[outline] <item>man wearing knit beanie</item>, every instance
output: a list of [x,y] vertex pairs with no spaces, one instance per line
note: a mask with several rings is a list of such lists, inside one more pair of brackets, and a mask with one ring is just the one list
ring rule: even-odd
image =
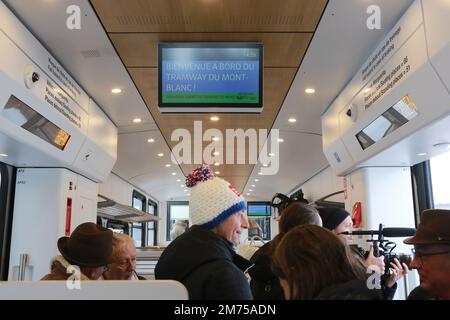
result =
[[184,284],[188,291],[190,299],[253,299],[250,288],[244,273],[251,265],[249,261],[238,255],[234,249],[239,243],[242,230],[248,228],[248,222],[245,212],[245,200],[231,184],[224,180],[214,176],[211,169],[207,165],[203,165],[189,174],[186,180],[186,186],[191,188],[191,193],[189,207],[189,215],[192,226],[189,230],[174,240],[163,252],[155,268],[155,278],[176,280]]

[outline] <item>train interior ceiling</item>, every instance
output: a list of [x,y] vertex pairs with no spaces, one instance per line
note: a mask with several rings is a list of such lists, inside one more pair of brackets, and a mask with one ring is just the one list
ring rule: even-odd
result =
[[[176,220],[188,220],[189,189],[184,184],[186,176],[205,160],[198,161],[195,139],[211,129],[223,139],[209,163],[216,175],[232,183],[249,203],[268,203],[276,193],[291,195],[301,190],[309,203],[325,199],[352,211],[357,203],[362,204],[362,229],[377,229],[379,224],[400,227],[415,227],[418,221],[417,190],[412,186],[411,177],[419,165],[445,152],[449,144],[449,69],[445,58],[449,53],[449,37],[437,31],[442,24],[449,25],[443,14],[450,11],[443,1],[415,0],[375,0],[370,3],[359,0],[243,0],[151,0],[84,0],[62,1],[32,0],[3,0],[0,4],[0,44],[4,53],[0,59],[0,161],[2,165],[0,203],[2,257],[0,273],[3,280],[37,280],[47,272],[49,258],[57,253],[56,240],[83,222],[92,221],[133,236],[142,259],[137,268],[150,276],[159,250],[170,243],[170,231]],[[162,43],[257,43],[263,45],[262,109],[257,112],[234,113],[212,108],[207,112],[165,112],[158,104],[158,45]],[[185,129],[192,139],[191,162],[184,163],[170,156],[180,142],[172,136],[179,129]],[[260,131],[256,147],[249,142],[240,146],[226,139],[228,128]],[[268,216],[254,217],[263,229],[262,243],[278,234],[276,214],[271,211]],[[21,124],[13,109],[34,119],[40,116],[48,131],[37,128],[38,124]],[[245,163],[226,162],[226,153],[245,151]],[[276,149],[267,158],[268,132],[278,133]],[[250,162],[252,147],[257,149],[258,161]],[[379,134],[384,124],[377,122],[382,116],[390,127]],[[198,146],[202,155],[211,137]],[[24,253],[28,254],[27,266],[21,265]],[[398,250],[410,250],[398,240]],[[46,260],[38,262],[37,249]],[[15,198],[6,196],[15,189]]]

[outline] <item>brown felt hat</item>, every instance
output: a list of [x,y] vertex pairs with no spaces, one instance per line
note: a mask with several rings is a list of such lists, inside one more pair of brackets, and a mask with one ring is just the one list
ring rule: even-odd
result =
[[112,242],[113,234],[111,230],[102,227],[92,222],[88,222],[79,225],[72,233],[69,237],[61,237],[57,243],[58,248],[64,258],[69,262],[80,266],[81,267],[95,267],[107,265],[112,262]]
[[431,209],[423,211],[421,218],[421,222],[419,225],[415,236],[405,239],[403,243],[417,245],[424,244],[450,244],[450,210],[436,209]]

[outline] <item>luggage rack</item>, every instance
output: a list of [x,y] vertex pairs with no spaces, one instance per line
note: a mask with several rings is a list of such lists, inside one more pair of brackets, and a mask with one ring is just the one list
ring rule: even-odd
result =
[[99,217],[114,220],[121,221],[129,223],[142,223],[154,221],[159,221],[161,218],[134,208],[133,207],[120,204],[102,195],[98,195],[99,199],[97,206],[97,212]]

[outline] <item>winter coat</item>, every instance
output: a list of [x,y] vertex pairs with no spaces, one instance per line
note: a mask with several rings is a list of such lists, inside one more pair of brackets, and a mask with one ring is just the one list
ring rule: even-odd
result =
[[163,252],[155,268],[155,279],[159,280],[164,279],[171,279],[181,282],[188,290],[190,299],[253,299],[248,282],[244,273],[251,265],[249,261],[238,255],[233,249],[231,243],[213,233],[211,230],[198,226],[194,226],[174,240]]
[[254,265],[249,270],[249,274],[251,278],[250,285],[254,299],[257,300],[284,300],[284,293],[279,281],[278,277],[274,275],[271,268],[272,258],[269,254],[270,246],[270,242],[264,245],[252,256],[250,260]]
[[344,283],[333,285],[322,290],[319,294],[314,300],[383,300],[384,298],[380,290],[372,290],[368,288],[365,281],[357,280],[351,280],[351,281]]
[[[65,280],[70,279],[68,278],[72,276],[72,273],[67,273],[67,269],[71,264],[66,260],[65,260],[63,256],[56,256],[51,260],[50,269],[51,272],[43,277],[41,280]],[[90,280],[89,278],[80,272],[80,280]]]

